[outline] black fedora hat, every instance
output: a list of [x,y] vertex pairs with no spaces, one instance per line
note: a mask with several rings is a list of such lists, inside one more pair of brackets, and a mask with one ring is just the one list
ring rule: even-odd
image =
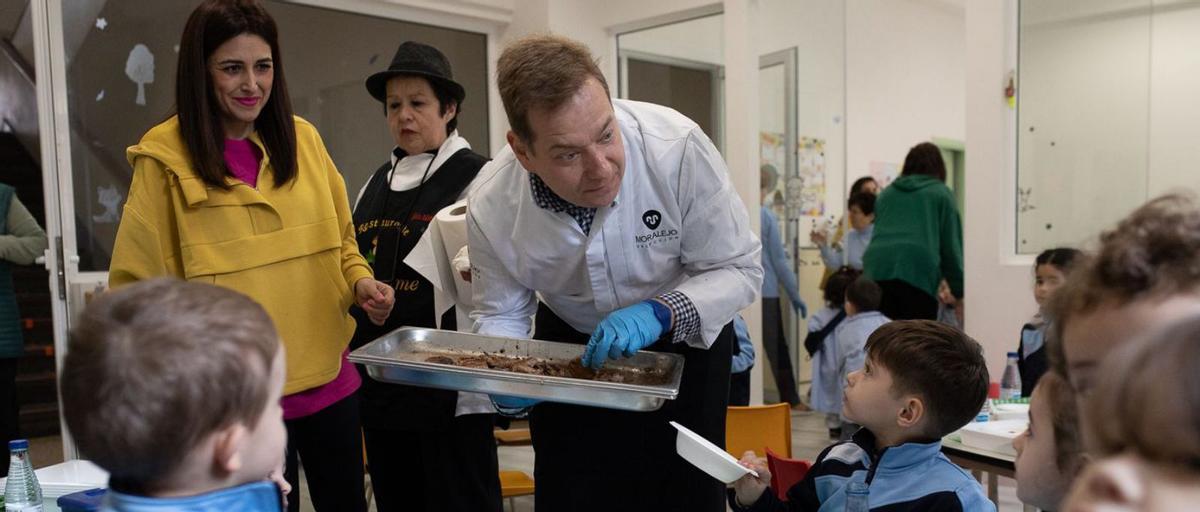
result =
[[392,77],[404,75],[419,76],[427,79],[435,88],[440,87],[449,92],[456,102],[461,104],[465,96],[465,90],[460,84],[454,81],[450,64],[444,54],[432,46],[412,41],[406,41],[400,45],[388,68],[383,71],[373,74],[366,79],[365,85],[371,96],[384,103],[386,97],[386,84]]

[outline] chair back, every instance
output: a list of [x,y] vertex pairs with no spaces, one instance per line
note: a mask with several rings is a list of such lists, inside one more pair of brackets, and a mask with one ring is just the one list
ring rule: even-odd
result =
[[756,406],[732,406],[728,408],[726,430],[726,450],[736,458],[741,458],[745,451],[750,450],[761,456],[768,448],[788,458],[792,456],[792,448],[790,414],[790,405],[785,403]]
[[771,449],[767,447],[766,452],[768,467],[771,473],[771,480],[770,484],[780,501],[787,501],[787,491],[794,485],[800,482],[811,468],[811,464],[806,461],[782,457],[778,455]]

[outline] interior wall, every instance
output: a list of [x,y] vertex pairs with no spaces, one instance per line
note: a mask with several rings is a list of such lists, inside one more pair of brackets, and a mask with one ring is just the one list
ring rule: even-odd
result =
[[966,2],[965,29],[972,36],[966,40],[965,125],[967,170],[964,224],[964,236],[966,331],[983,345],[992,379],[998,381],[1004,367],[1006,352],[1016,349],[1020,327],[1037,311],[1032,295],[1032,259],[1013,256],[1011,241],[1013,234],[1015,172],[1014,143],[1015,116],[1002,94],[1004,78],[1014,65],[1016,0],[1005,0],[994,2]]
[[964,140],[965,110],[965,54],[963,50],[966,34],[963,10],[954,3],[929,0],[858,0],[846,3],[846,53],[847,179],[851,180],[869,174],[872,162],[896,164],[897,171],[909,148],[918,143],[936,137]]
[[1200,65],[1200,29],[1200,2],[1189,2],[1191,6],[1178,10],[1165,10],[1154,15],[1150,46],[1154,49],[1150,71],[1150,97],[1149,170],[1147,192],[1151,197],[1177,187],[1185,187],[1194,191],[1200,189],[1200,146],[1195,138],[1200,131]]

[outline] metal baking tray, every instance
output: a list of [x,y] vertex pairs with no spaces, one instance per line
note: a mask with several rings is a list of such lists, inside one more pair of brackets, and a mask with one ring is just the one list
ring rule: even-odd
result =
[[585,346],[536,340],[505,338],[426,328],[402,327],[355,350],[349,356],[350,361],[364,365],[372,378],[379,381],[453,390],[536,398],[550,401],[625,410],[642,411],[658,410],[666,400],[677,398],[685,358],[678,354],[642,351],[627,359],[606,361],[605,368],[636,373],[664,370],[667,382],[657,385],[645,385],[518,373],[505,370],[467,367],[425,361],[434,355],[463,356],[494,355],[513,357],[534,357],[565,362],[582,355]]

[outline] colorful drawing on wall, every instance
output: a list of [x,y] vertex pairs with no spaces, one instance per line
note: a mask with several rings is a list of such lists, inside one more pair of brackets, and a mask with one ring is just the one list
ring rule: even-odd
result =
[[899,176],[900,169],[900,165],[894,163],[873,161],[869,163],[869,173],[875,180],[881,189],[886,187]]
[[822,139],[802,137],[798,140],[797,149],[797,160],[798,174],[789,179],[787,185],[788,208],[789,218],[797,219],[803,216],[817,218],[825,214],[826,166],[824,146],[826,142]]
[[784,134],[772,132],[760,132],[760,184],[762,191],[762,204],[770,209],[780,221],[782,230],[783,221],[787,218],[785,196],[787,179],[782,174],[787,171],[786,162],[786,148],[784,142]]

